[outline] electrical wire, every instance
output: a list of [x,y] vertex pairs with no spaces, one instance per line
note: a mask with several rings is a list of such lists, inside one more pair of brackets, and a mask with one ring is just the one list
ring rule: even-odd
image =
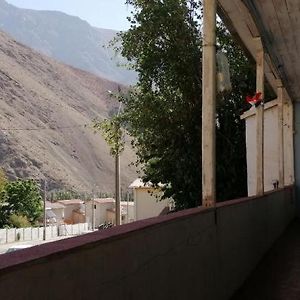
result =
[[79,125],[70,126],[66,126],[50,127],[46,127],[28,128],[1,128],[0,126],[0,131],[35,131],[52,130],[60,130],[67,129],[80,128],[85,128],[92,124],[81,124]]

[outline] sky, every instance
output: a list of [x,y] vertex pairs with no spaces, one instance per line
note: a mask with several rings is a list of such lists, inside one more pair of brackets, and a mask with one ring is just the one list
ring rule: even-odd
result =
[[126,0],[5,0],[9,3],[22,8],[27,8],[41,10],[55,10],[64,12],[71,15],[77,16],[84,20],[88,21],[93,26],[103,28],[118,30],[125,30],[129,28],[129,24],[126,18],[130,14],[130,9],[124,4]]

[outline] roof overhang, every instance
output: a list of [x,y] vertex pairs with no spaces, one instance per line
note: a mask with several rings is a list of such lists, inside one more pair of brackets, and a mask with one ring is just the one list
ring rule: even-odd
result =
[[300,101],[300,86],[298,83],[298,77],[300,80],[300,63],[298,45],[300,51],[300,2],[296,0],[283,1],[281,0],[266,0],[262,1],[256,0],[218,0],[218,14],[229,30],[252,59],[256,61],[256,53],[263,45],[265,53],[265,76],[275,93],[277,92],[277,79],[281,79],[291,99],[296,101]]

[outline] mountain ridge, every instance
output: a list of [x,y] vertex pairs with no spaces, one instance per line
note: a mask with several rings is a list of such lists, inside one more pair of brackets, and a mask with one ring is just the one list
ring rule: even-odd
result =
[[[120,84],[101,78],[82,70],[62,64],[35,51],[23,45],[4,33],[0,31],[0,164],[10,178],[29,178],[40,179],[47,177],[51,188],[65,187],[82,192],[91,191],[114,192],[114,159],[110,156],[108,146],[99,133],[95,134],[90,126],[84,126],[91,124],[93,119],[98,118],[102,119],[108,116],[109,111],[115,109],[117,103],[112,102],[108,94],[108,90],[116,91],[120,88]],[[128,167],[129,163],[135,160],[135,156],[132,150],[127,146],[121,161],[123,188],[127,188],[129,184],[136,176],[135,170]]]
[[2,0],[0,2],[0,29],[6,32],[12,36],[18,41],[44,54],[52,57],[61,62],[65,63],[92,73],[104,78],[126,84],[133,84],[136,80],[136,76],[134,72],[118,66],[120,64],[126,64],[126,62],[120,55],[116,55],[113,49],[103,47],[116,36],[117,31],[93,27],[86,21],[76,16],[71,16],[65,13],[57,11],[48,11],[27,9],[19,8]]

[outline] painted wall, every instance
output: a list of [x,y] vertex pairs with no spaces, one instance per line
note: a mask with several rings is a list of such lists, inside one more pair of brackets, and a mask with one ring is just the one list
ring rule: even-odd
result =
[[[279,163],[278,140],[278,119],[277,100],[273,100],[275,101],[269,102],[265,105],[265,111],[264,115],[265,119],[264,124],[264,187],[265,191],[270,191],[274,189],[273,182],[278,180],[279,176]],[[242,118],[246,120],[246,136],[247,158],[248,195],[252,196],[256,194],[256,120],[255,109],[251,108],[250,110],[243,114]],[[284,134],[284,164],[285,168],[284,173],[284,179],[285,185],[290,185],[294,183],[294,161],[293,138],[293,107],[291,102],[287,98],[284,103],[284,128],[283,126]]]
[[[169,299],[175,300],[190,299],[221,300],[229,299],[250,273],[269,248],[294,218],[294,192],[291,187],[261,197],[231,201],[217,205],[216,209],[197,208],[124,225],[65,240],[34,247],[9,254],[0,255],[0,283],[1,299],[100,299],[162,300]],[[63,276],[54,276],[54,274],[63,274]]]
[[58,224],[62,223],[64,219],[64,208],[53,208],[51,209],[56,216],[56,220]]
[[128,202],[128,206],[127,203],[127,201],[121,201],[121,205],[122,213],[124,216],[123,224],[129,223],[135,221],[135,207],[134,202]]
[[[95,201],[95,225],[96,229],[100,224],[102,224],[111,220],[107,218],[107,209],[111,209],[115,206],[114,202],[104,203],[98,203]],[[93,219],[93,209],[92,211],[93,205],[93,201],[89,201],[86,205],[86,214],[91,223]]]
[[133,191],[134,199],[136,214],[136,220],[140,220],[149,218],[157,216],[162,212],[165,207],[169,207],[169,202],[171,202],[167,199],[162,201],[157,200],[161,197],[161,192],[158,191],[153,188],[147,188],[144,187],[140,188],[134,188]]

